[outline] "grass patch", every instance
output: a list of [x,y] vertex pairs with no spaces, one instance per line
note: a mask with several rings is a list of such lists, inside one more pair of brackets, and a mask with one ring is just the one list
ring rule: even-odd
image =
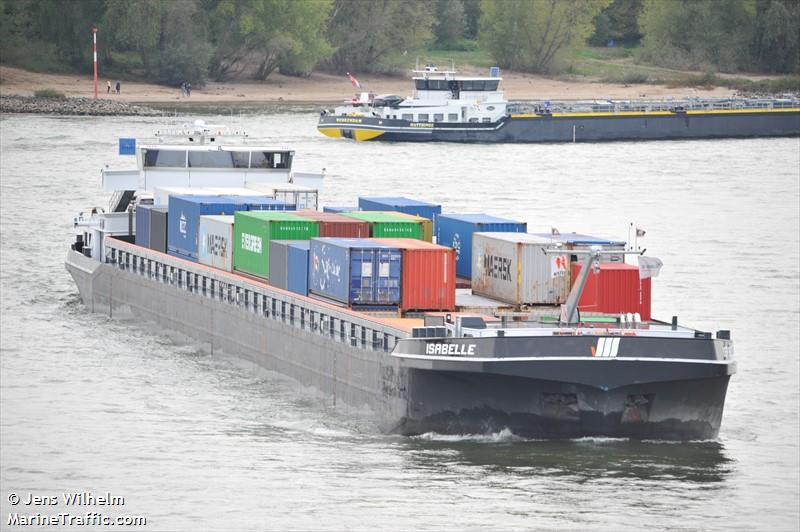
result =
[[62,99],[66,99],[66,96],[61,92],[51,88],[45,88],[34,91],[34,96],[37,98]]

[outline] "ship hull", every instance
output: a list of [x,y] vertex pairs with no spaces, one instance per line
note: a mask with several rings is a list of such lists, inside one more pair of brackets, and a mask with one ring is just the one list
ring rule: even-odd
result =
[[317,130],[331,137],[353,139],[358,141],[369,140],[427,142],[521,143],[553,142],[590,142],[636,140],[698,139],[796,136],[800,135],[800,110],[764,110],[762,111],[688,112],[652,114],[633,113],[622,115],[587,114],[581,115],[512,115],[494,123],[482,123],[412,122],[404,120],[389,120],[372,117],[321,116]]
[[[598,436],[684,440],[715,438],[718,434],[728,380],[735,367],[717,360],[664,363],[631,359],[602,361],[590,358],[563,360],[547,357],[532,361],[497,360],[492,362],[453,359],[440,362],[403,354],[426,346],[420,340],[401,338],[391,353],[358,347],[356,341],[336,341],[310,326],[263,315],[227,301],[210,298],[114,264],[102,264],[70,250],[65,264],[80,292],[83,302],[90,310],[114,316],[131,314],[151,326],[185,335],[212,352],[231,354],[264,369],[277,372],[323,393],[340,409],[368,412],[382,431],[410,435],[431,432],[450,434],[495,432],[507,428],[521,436],[539,438],[563,438]],[[549,351],[554,344],[587,353],[594,339],[579,338],[553,343],[529,340]],[[147,257],[162,257],[166,264],[177,264],[192,272],[193,265],[147,250]],[[309,300],[289,299],[318,312],[332,312]],[[650,349],[649,344],[631,341],[631,349]]]

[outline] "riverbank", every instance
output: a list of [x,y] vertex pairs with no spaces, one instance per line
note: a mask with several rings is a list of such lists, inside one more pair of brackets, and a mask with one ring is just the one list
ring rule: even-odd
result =
[[96,99],[80,97],[58,98],[46,98],[30,96],[8,95],[2,94],[0,98],[0,112],[7,113],[29,113],[63,115],[123,116],[157,116],[163,113],[154,109],[121,101],[112,101],[104,99]]
[[[355,90],[345,76],[316,73],[305,79],[273,74],[265,82],[241,81],[225,83],[210,82],[204,88],[194,88],[190,98],[182,98],[178,88],[139,82],[123,82],[120,94],[106,93],[106,79],[100,79],[100,99],[110,101],[149,104],[170,104],[185,102],[217,104],[288,103],[309,103],[317,105],[330,105],[350,98]],[[598,82],[590,78],[570,80],[556,80],[533,75],[504,72],[502,86],[509,100],[568,99],[594,99],[611,98],[615,99],[705,96],[725,97],[734,94],[731,89],[719,87],[704,89],[648,84],[621,84]],[[91,75],[84,76],[37,73],[0,65],[0,93],[31,96],[36,90],[51,88],[68,96],[91,98],[93,89]],[[408,77],[395,77],[366,75],[358,77],[364,89],[379,94],[396,94],[405,96],[411,93],[412,85]],[[465,74],[478,73],[472,69],[462,69]],[[114,85],[117,80],[108,80]]]

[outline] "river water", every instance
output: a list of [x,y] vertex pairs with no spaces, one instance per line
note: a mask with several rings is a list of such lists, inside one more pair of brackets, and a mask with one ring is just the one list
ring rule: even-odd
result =
[[[524,220],[531,229],[574,231],[626,238],[631,221],[648,231],[641,244],[665,263],[653,286],[653,315],[708,330],[731,329],[740,366],[730,385],[721,434],[717,441],[676,443],[597,439],[531,442],[509,434],[403,437],[380,434],[367,418],[337,413],[325,399],[275,374],[258,372],[234,359],[212,357],[183,339],[156,332],[131,320],[88,313],[63,265],[73,215],[91,206],[108,203],[100,182],[100,166],[124,167],[133,161],[115,155],[118,136],[148,136],[165,121],[149,118],[3,116],[0,125],[1,298],[0,315],[0,528],[8,529],[9,514],[101,511],[105,515],[141,515],[147,518],[146,530],[249,529],[495,529],[528,528],[627,530],[655,529],[796,530],[800,525],[800,353],[800,141],[779,139],[547,145],[356,144],[318,136],[313,111],[299,109],[244,116],[205,116],[207,121],[244,127],[250,134],[296,150],[295,170],[327,171],[323,204],[352,205],[359,194],[406,195],[441,202],[449,212],[483,211]],[[124,507],[26,506],[28,493],[46,497],[87,490],[124,497]],[[166,119],[176,127],[188,118]],[[24,499],[14,507],[12,493]]]

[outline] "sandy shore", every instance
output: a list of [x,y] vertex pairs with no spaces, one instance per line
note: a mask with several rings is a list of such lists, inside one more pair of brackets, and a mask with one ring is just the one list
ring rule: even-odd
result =
[[[195,88],[189,101],[200,103],[225,103],[294,102],[332,104],[351,97],[354,90],[345,76],[314,74],[309,78],[297,78],[274,74],[265,82],[208,83],[203,89]],[[509,100],[613,98],[618,99],[646,97],[728,96],[734,93],[731,89],[717,87],[712,90],[699,90],[685,87],[671,88],[661,85],[636,84],[626,85],[586,81],[560,81],[526,74],[504,73],[502,86]],[[73,97],[91,97],[93,91],[91,75],[84,76],[35,73],[12,67],[0,66],[0,94],[32,95],[38,89],[51,88]],[[99,81],[100,97],[145,104],[188,102],[180,96],[180,89],[141,82],[121,82],[121,95],[106,94],[106,78]],[[359,77],[364,89],[380,94],[395,94],[406,96],[413,90],[410,80],[404,78],[366,75]],[[110,80],[113,85],[117,80]]]

